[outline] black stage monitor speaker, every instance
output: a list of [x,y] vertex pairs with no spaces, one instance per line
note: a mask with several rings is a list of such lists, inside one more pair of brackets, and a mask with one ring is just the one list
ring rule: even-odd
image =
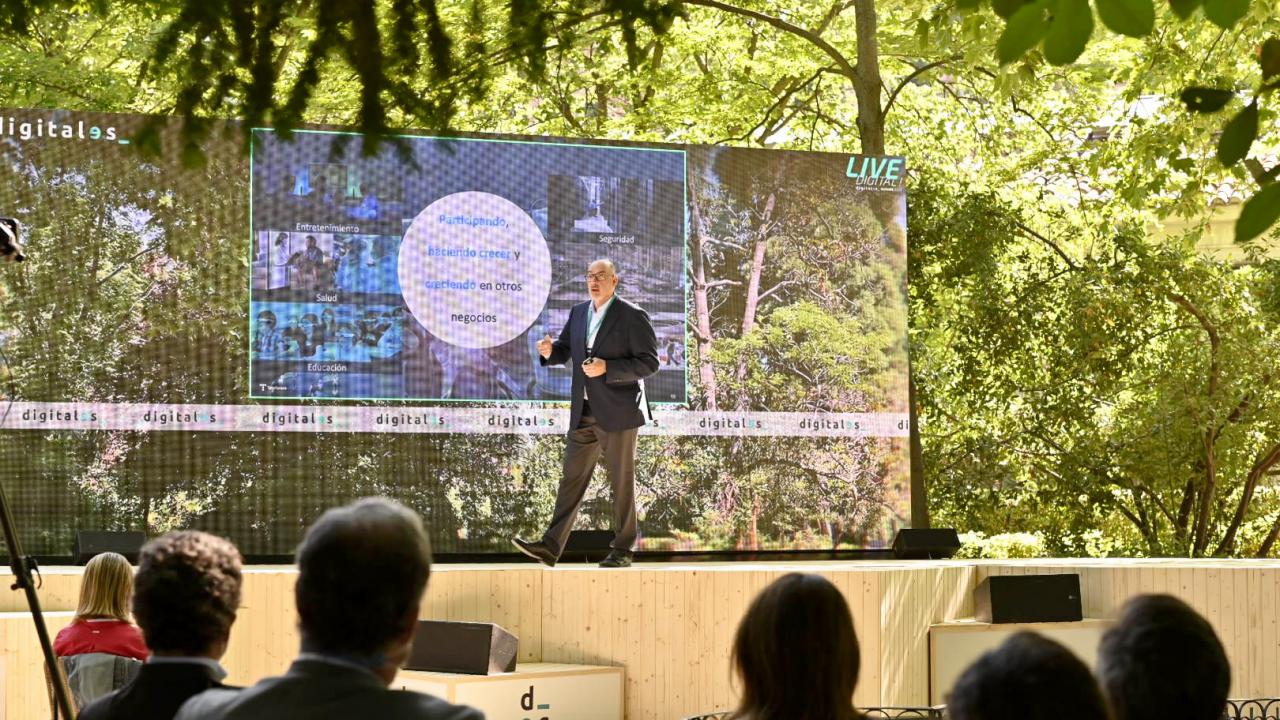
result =
[[1082,619],[1082,601],[1078,574],[1046,574],[1042,575],[993,575],[982,580],[975,591],[975,615],[979,621],[991,623],[1077,622]]
[[514,671],[518,652],[518,639],[502,627],[492,623],[457,622],[420,620],[418,624],[406,669],[478,675],[488,675]]
[[598,555],[602,558],[610,552],[614,535],[613,530],[573,530],[568,536],[568,541],[564,542],[564,553],[584,553],[584,555]]
[[951,528],[940,528],[936,529],[902,529],[897,532],[893,544],[894,557],[900,559],[939,559],[952,557],[958,550],[961,544],[956,530]]
[[146,540],[145,533],[138,531],[77,531],[72,548],[74,563],[78,565],[85,565],[92,557],[105,552],[115,552],[125,556],[133,564],[137,564],[139,552]]

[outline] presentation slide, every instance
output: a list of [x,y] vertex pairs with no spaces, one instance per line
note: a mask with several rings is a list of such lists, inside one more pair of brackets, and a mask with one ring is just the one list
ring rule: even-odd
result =
[[[512,535],[536,536],[548,523],[560,478],[570,407],[571,369],[538,362],[537,341],[562,331],[571,308],[590,299],[585,274],[593,260],[611,259],[620,275],[619,296],[646,310],[657,336],[659,371],[644,382],[651,422],[640,430],[636,460],[639,549],[685,552],[883,547],[908,520],[907,213],[904,158],[841,153],[494,135],[439,137],[410,132],[374,148],[342,128],[307,126],[290,135],[216,122],[193,159],[175,118],[42,109],[0,109],[0,215],[21,221],[27,260],[0,266],[0,473],[32,554],[65,557],[77,529],[166,530],[195,526],[230,537],[248,557],[284,560],[322,510],[368,494],[393,497],[421,512],[437,554],[509,553]],[[578,527],[608,529],[612,516],[609,485],[601,468],[588,491]]]
[[[360,138],[338,133],[304,131],[288,141],[267,130],[254,132],[250,396],[280,398],[545,401],[568,399],[571,376],[567,367],[540,367],[535,343],[548,333],[558,336],[573,305],[584,301],[586,267],[597,258],[611,258],[625,282],[618,292],[649,312],[659,339],[661,367],[645,384],[651,401],[685,404],[686,291],[682,264],[686,253],[685,153],[681,150],[592,146],[560,143],[406,137],[370,158],[363,157]],[[347,145],[348,162],[334,162],[335,142]]]

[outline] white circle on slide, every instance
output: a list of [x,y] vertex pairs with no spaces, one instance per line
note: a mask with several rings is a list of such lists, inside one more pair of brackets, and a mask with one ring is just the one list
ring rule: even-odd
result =
[[545,238],[534,220],[519,206],[502,197],[484,192],[468,191],[448,195],[433,202],[413,219],[402,241],[398,267],[400,286],[408,309],[427,330],[448,344],[468,348],[489,348],[508,342],[523,333],[540,316],[549,294],[551,278],[551,257]]

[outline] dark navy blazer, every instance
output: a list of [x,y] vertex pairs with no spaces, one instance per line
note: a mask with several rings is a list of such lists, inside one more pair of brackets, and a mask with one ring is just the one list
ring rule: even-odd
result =
[[591,355],[606,361],[606,375],[589,379],[582,370],[582,363],[587,357],[586,341],[588,332],[587,319],[590,300],[574,306],[558,339],[554,341],[550,358],[539,358],[542,365],[560,365],[569,361],[573,370],[571,415],[568,432],[576,429],[582,415],[585,386],[592,414],[603,431],[614,432],[643,426],[646,422],[646,408],[641,390],[641,381],[657,372],[659,365],[656,335],[648,316],[643,309],[615,295],[605,314],[597,334]]

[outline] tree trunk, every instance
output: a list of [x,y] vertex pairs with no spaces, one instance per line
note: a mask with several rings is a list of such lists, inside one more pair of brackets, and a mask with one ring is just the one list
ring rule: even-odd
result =
[[717,407],[717,384],[714,367],[711,357],[712,337],[704,252],[704,231],[700,210],[700,204],[695,187],[691,186],[689,207],[691,212],[692,234],[693,240],[691,252],[695,314],[695,336],[698,352],[698,372],[704,395],[706,410],[715,411]]
[[[746,338],[754,327],[759,306],[761,277],[776,204],[776,193],[770,193],[766,201],[761,221],[756,230],[746,296],[741,327],[741,337]],[[748,358],[744,355],[738,361],[736,369],[736,378],[738,384],[736,406],[739,411],[748,409],[748,396],[745,390],[748,367]]]
[[855,27],[857,42],[856,76],[852,79],[858,104],[857,113],[857,125],[863,154],[880,155],[885,153],[884,118],[880,101],[882,84],[879,65],[877,32],[878,24],[874,0],[855,0]]
[[745,338],[754,328],[759,301],[761,278],[768,240],[770,221],[776,200],[776,195],[771,193],[767,199],[764,215],[764,220],[756,233],[756,237],[753,247],[753,252],[742,321],[742,330],[741,335]]
[[1280,443],[1277,443],[1262,453],[1255,461],[1248,475],[1235,514],[1223,538],[1214,555],[1232,555],[1235,550],[1236,535],[1247,514],[1248,509],[1251,504],[1256,487],[1263,475],[1280,460]]
[[1216,433],[1211,430],[1206,432],[1202,440],[1205,452],[1205,466],[1203,487],[1199,497],[1199,507],[1193,531],[1192,557],[1202,556],[1208,544],[1209,520],[1216,488]]
[[917,428],[918,416],[915,383],[911,376],[910,361],[908,360],[909,451],[911,486],[911,528],[931,528],[921,439]]

